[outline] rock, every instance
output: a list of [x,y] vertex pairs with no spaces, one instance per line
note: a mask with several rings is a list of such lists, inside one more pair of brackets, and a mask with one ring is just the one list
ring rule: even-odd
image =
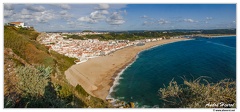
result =
[[133,102],[130,102],[130,106],[131,108],[135,108],[135,106]]
[[125,105],[125,102],[123,101],[121,101],[121,105]]
[[130,106],[131,105],[127,104],[126,103],[125,108],[129,108]]
[[87,100],[90,100],[91,98],[90,94],[87,98]]
[[114,102],[114,99],[113,98],[109,98],[105,100],[110,103]]
[[12,70],[10,69],[12,68],[7,68],[8,71]]

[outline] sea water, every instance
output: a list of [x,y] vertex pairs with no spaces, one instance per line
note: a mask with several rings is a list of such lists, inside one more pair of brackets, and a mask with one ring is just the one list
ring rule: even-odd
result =
[[179,83],[183,83],[182,77],[191,80],[195,79],[201,76],[208,76],[207,80],[211,82],[216,82],[226,78],[229,78],[236,81],[236,36],[230,36],[232,37],[210,38],[212,39],[201,38],[197,38],[193,40],[176,42],[174,43],[162,45],[139,53],[138,58],[129,66],[124,70],[118,79],[118,85],[115,86],[110,94],[110,96],[116,99],[122,98],[120,99],[127,102],[135,102],[137,105],[137,107],[163,107],[163,102],[159,99],[158,90],[168,84],[173,78]]

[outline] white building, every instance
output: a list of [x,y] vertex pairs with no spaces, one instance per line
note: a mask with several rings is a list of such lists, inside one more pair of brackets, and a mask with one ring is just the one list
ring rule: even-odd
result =
[[8,25],[17,27],[18,29],[19,27],[26,28],[30,28],[30,26],[26,26],[25,27],[24,22],[12,22],[8,23]]

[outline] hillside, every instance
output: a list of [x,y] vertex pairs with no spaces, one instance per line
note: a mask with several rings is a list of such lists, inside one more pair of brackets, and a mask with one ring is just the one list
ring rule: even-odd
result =
[[72,108],[70,107],[85,108],[89,107],[92,108],[96,108],[111,107],[107,102],[100,99],[92,96],[85,92],[85,91],[79,84],[75,87],[71,86],[66,80],[64,75],[64,71],[74,64],[75,59],[67,57],[50,50],[44,46],[38,43],[36,40],[40,33],[33,30],[24,29],[7,26],[4,26],[4,107],[7,108]]

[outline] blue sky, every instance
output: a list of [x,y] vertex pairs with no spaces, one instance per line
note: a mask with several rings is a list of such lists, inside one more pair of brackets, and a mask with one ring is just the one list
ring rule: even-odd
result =
[[236,4],[4,4],[4,23],[10,22],[17,21],[25,22],[27,25],[34,26],[36,30],[41,31],[73,30],[158,30],[181,29],[217,29],[232,28],[236,28]]

